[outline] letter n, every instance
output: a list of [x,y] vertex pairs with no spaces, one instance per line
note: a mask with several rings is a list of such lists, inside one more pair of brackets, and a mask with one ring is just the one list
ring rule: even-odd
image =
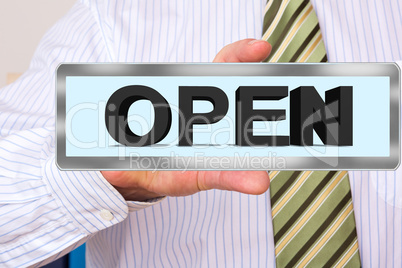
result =
[[315,131],[322,142],[326,145],[331,145],[346,146],[353,145],[353,95],[351,86],[342,86],[329,90],[325,92],[325,104],[324,102],[314,87],[310,86],[303,86],[295,89],[290,92],[290,144],[295,145],[313,145],[313,130]]

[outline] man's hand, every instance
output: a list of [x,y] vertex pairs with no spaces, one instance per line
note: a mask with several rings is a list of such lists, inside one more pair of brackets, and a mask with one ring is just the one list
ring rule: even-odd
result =
[[[161,196],[181,196],[190,195],[203,190],[216,189],[236,191],[248,194],[262,194],[269,188],[269,178],[266,171],[160,171],[155,172],[149,171],[103,171],[102,174],[123,196],[126,200],[141,201]],[[265,41],[250,39],[245,39],[225,46],[215,57],[214,62],[258,62],[264,60],[269,54],[271,50],[271,45]]]

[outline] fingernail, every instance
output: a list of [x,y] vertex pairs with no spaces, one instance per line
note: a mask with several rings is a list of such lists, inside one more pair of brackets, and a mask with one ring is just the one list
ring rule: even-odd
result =
[[250,45],[252,45],[258,42],[265,41],[260,39],[256,39],[251,41],[247,44]]

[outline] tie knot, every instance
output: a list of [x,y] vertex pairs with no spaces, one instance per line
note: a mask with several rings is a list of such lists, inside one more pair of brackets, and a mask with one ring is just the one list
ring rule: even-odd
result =
[[263,39],[268,41],[272,46],[272,50],[270,56],[265,60],[268,62],[326,62],[327,58],[325,48],[316,14],[310,1],[306,0],[271,0],[266,4],[263,26]]

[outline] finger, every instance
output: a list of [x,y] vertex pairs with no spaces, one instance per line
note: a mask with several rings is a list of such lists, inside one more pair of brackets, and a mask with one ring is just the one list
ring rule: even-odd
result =
[[204,190],[215,189],[235,191],[247,194],[251,194],[258,195],[263,193],[267,191],[270,183],[269,177],[267,171],[198,171],[198,186],[200,190]]
[[127,198],[138,201],[153,198],[159,196],[181,196],[190,195],[203,190],[217,189],[241,192],[247,194],[262,194],[269,188],[269,179],[267,171],[188,171],[184,172],[180,171],[159,171],[155,172],[145,171],[103,171],[102,174],[115,188]]
[[268,42],[263,40],[249,39],[245,39],[233,43],[226,46],[221,50],[219,52],[216,56],[213,62],[259,62],[263,60],[268,57],[271,51],[271,46]]
[[161,195],[177,196],[194,194],[199,191],[206,190],[215,189],[235,191],[247,194],[254,194],[256,195],[264,193],[268,188],[270,183],[268,173],[265,171],[184,171],[171,171],[169,172],[157,172],[153,174],[152,182],[147,185],[148,190],[159,193]]

